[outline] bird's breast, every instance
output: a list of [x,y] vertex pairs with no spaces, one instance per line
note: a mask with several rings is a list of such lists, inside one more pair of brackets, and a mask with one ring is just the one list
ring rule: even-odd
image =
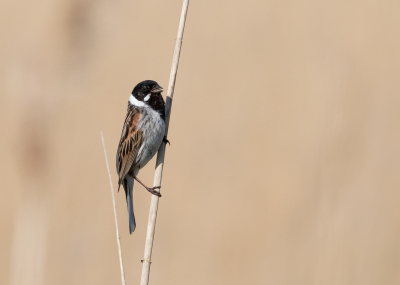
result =
[[145,166],[148,162],[155,154],[158,150],[162,142],[164,136],[165,130],[165,124],[159,113],[148,107],[142,109],[140,118],[137,125],[138,129],[143,133],[143,140],[142,145],[139,150],[137,155],[137,159],[135,163],[138,167],[140,169]]

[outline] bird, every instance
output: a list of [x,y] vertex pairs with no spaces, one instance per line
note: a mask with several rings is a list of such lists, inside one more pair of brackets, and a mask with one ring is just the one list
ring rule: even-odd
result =
[[164,89],[158,83],[152,80],[146,80],[137,84],[134,88],[129,98],[127,112],[123,126],[121,136],[116,155],[116,167],[118,175],[118,193],[122,183],[125,192],[128,212],[130,235],[134,232],[136,225],[133,207],[133,201],[132,192],[135,179],[151,193],[161,198],[161,194],[156,190],[162,188],[158,186],[150,188],[141,182],[137,177],[139,170],[143,168],[153,157],[163,142],[169,143],[165,136],[165,103],[161,93]]

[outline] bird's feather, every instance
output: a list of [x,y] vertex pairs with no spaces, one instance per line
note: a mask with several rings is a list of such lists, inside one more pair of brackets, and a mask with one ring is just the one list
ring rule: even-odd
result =
[[136,126],[139,119],[140,115],[136,108],[131,105],[128,106],[128,110],[121,136],[120,142],[118,146],[116,163],[117,171],[119,178],[118,185],[119,183],[118,191],[120,186],[125,175],[129,172],[133,162],[142,144],[143,140],[143,132],[139,130]]

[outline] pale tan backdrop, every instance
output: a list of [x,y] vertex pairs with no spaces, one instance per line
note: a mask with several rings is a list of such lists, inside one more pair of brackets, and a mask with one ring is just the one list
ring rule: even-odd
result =
[[[174,99],[165,167],[150,280],[150,284],[275,284],[333,284],[341,285],[400,284],[400,16],[400,1],[192,1],[189,9]],[[114,158],[130,92],[138,81],[153,79],[166,89],[182,1],[103,1],[11,1],[0,2],[0,61],[0,190],[0,284],[21,285],[120,284],[119,268],[110,190],[99,131],[104,132],[115,187],[117,180]],[[127,285],[139,283],[150,194],[137,185],[133,191],[137,230],[129,236],[124,192],[116,194]],[[153,159],[139,177],[151,185],[155,163]]]

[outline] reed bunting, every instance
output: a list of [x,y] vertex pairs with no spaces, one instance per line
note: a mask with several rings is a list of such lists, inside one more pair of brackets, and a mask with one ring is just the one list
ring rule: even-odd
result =
[[118,185],[118,192],[121,184],[122,184],[125,191],[129,220],[129,228],[130,234],[134,231],[136,226],[133,208],[133,203],[132,192],[135,179],[151,193],[160,197],[162,195],[156,190],[161,187],[156,187],[150,188],[144,185],[137,177],[139,170],[145,166],[157,152],[160,146],[163,141],[168,142],[164,137],[165,129],[165,103],[161,93],[164,90],[155,81],[147,80],[136,85],[131,94],[128,103],[127,113],[123,127],[120,141],[118,147],[116,158],[116,167],[119,178]]

